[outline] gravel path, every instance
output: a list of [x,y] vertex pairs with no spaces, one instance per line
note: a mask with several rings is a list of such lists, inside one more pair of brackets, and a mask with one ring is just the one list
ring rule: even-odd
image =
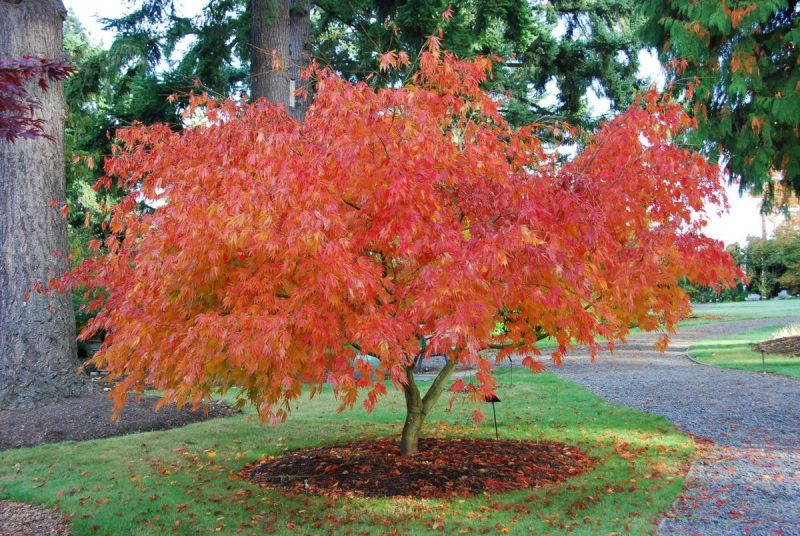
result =
[[636,409],[666,416],[682,430],[712,441],[703,443],[688,475],[687,488],[656,530],[659,535],[800,535],[800,381],[784,377],[698,365],[687,359],[685,352],[690,345],[703,340],[767,326],[800,321],[800,317],[735,321],[686,328],[674,337],[668,353],[661,354],[653,350],[654,335],[644,334],[633,337],[613,354],[602,353],[593,365],[585,353],[577,352],[566,358],[563,368],[555,371],[561,376],[581,384],[604,398]]
[[35,505],[0,500],[0,536],[70,536],[70,529],[65,517],[59,514],[57,510]]

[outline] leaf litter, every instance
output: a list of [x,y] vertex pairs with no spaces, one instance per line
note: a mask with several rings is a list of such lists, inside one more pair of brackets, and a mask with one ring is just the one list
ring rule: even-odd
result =
[[317,448],[297,450],[283,455],[266,458],[249,465],[241,473],[242,477],[260,485],[304,494],[335,496],[442,498],[504,492],[542,487],[558,483],[586,472],[596,466],[596,461],[573,447],[556,443],[469,438],[457,439],[426,438],[420,440],[419,453],[414,457],[402,455],[395,439],[385,438],[373,441],[357,441]]

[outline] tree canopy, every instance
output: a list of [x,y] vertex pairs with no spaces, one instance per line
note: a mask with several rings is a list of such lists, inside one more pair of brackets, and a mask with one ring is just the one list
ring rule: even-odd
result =
[[[314,66],[318,92],[302,124],[292,119],[282,107],[263,101],[254,104],[194,98],[190,113],[204,117],[196,126],[177,132],[162,124],[122,129],[101,185],[117,180],[131,191],[114,210],[108,239],[92,244],[98,254],[60,282],[82,284],[101,295],[89,305],[100,311],[83,336],[105,329],[107,336],[94,361],[119,382],[113,393],[119,409],[130,391],[153,387],[164,392],[163,403],[193,403],[236,386],[239,401],[255,404],[264,419],[281,420],[307,384],[313,394],[331,385],[344,407],[353,406],[363,389],[365,407],[374,408],[389,379],[405,393],[415,435],[457,362],[477,365],[480,389],[470,394],[476,401],[492,393],[495,385],[485,349],[501,316],[512,344],[497,357],[520,351],[528,368],[541,370],[536,342],[546,335],[557,340],[556,361],[574,344],[588,344],[594,352],[625,337],[633,323],[646,330],[673,330],[690,306],[677,281],[682,277],[707,285],[730,285],[738,271],[719,243],[701,235],[706,203],[723,202],[718,168],[698,155],[671,144],[671,137],[693,124],[679,108],[651,93],[609,123],[566,165],[535,136],[540,126],[513,127],[501,116],[497,100],[481,88],[491,71],[491,61],[482,57],[468,63],[440,50],[434,37],[419,58],[419,70],[403,88],[375,88]],[[412,371],[418,359],[445,352],[449,361],[424,397],[418,392]],[[373,375],[360,355],[374,356],[379,363]],[[141,199],[158,206],[156,210],[141,210]],[[400,55],[393,62],[401,69],[408,60]]]
[[741,188],[764,194],[768,206],[773,201],[777,182],[795,193],[800,192],[800,50],[800,4],[795,0],[729,0],[725,2],[714,0],[648,0],[641,9],[650,18],[644,30],[647,40],[659,48],[669,70],[672,89],[683,98],[691,114],[698,119],[698,128],[690,135],[693,142],[700,145],[712,160],[721,155],[733,178],[741,178]]
[[774,297],[782,290],[786,290],[793,295],[800,293],[800,227],[789,223],[785,223],[776,228],[774,236],[769,238],[750,237],[743,251],[743,263],[746,267],[748,277],[754,290],[763,296],[769,298]]
[[[502,59],[505,64],[496,66],[494,78],[487,82],[487,89],[506,96],[503,113],[507,120],[519,125],[553,118],[583,125],[592,125],[586,99],[588,89],[610,99],[612,110],[622,110],[631,104],[636,93],[643,88],[637,79],[638,53],[641,47],[637,32],[640,20],[630,0],[523,2],[512,0],[477,0],[453,3],[443,0],[428,0],[377,2],[370,0],[340,2],[334,1],[315,2],[320,11],[316,23],[315,57],[350,79],[360,81],[376,70],[378,62],[376,51],[398,50],[419,51],[427,38],[443,26],[442,47],[460,56],[493,55]],[[407,72],[401,70],[390,73],[376,82],[391,83]],[[544,102],[542,98],[551,89],[556,89],[559,95],[555,103]]]
[[[464,57],[480,54],[502,57],[507,66],[498,68],[486,87],[509,98],[503,108],[504,115],[516,125],[550,116],[576,124],[596,126],[587,107],[586,94],[589,89],[610,99],[612,110],[625,110],[641,87],[637,80],[640,16],[636,14],[632,0],[560,0],[544,3],[486,0],[451,3],[443,0],[415,0],[410,2],[362,0],[345,2],[321,0],[312,4],[312,56],[353,82],[369,79],[372,86],[387,85],[403,80],[416,69],[416,64],[378,77],[379,54],[389,50],[419,51],[427,38],[444,25],[442,47]],[[130,55],[130,61],[118,65],[154,74],[154,67],[171,56],[180,42],[188,47],[158,79],[176,91],[187,92],[198,79],[210,94],[225,97],[248,89],[249,80],[251,3],[246,0],[209,0],[199,17],[178,17],[172,0],[143,0],[126,16],[107,23],[120,34],[111,51]],[[555,104],[542,101],[550,82],[560,95]]]

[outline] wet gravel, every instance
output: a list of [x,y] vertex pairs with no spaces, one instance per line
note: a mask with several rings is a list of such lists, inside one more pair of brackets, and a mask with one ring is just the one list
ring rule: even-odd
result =
[[57,510],[35,505],[0,500],[0,536],[70,536],[70,530],[66,518],[60,515]]
[[573,352],[557,372],[562,377],[581,384],[606,399],[640,410],[665,416],[686,432],[712,441],[702,443],[687,478],[687,487],[658,527],[657,535],[800,535],[800,381],[784,377],[698,365],[687,358],[686,351],[690,345],[703,340],[763,327],[800,321],[799,317],[722,322],[686,328],[674,337],[670,348],[664,355],[653,350],[655,335],[645,334],[633,337],[613,354],[602,353],[593,365],[585,353]]

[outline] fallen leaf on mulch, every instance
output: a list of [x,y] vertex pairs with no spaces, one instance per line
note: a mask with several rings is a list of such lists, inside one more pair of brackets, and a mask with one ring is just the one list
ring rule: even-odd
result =
[[365,496],[369,497],[410,496],[428,498],[503,492],[519,489],[528,489],[553,484],[588,471],[597,463],[576,449],[562,444],[482,439],[421,439],[417,457],[403,457],[395,440],[386,438],[375,441],[361,441],[311,449],[303,449],[256,462],[243,470],[241,476],[258,484],[307,494]]
[[753,349],[758,352],[762,351],[769,354],[779,354],[793,356],[800,356],[800,336],[794,336],[790,337],[785,337],[771,340],[752,345]]

